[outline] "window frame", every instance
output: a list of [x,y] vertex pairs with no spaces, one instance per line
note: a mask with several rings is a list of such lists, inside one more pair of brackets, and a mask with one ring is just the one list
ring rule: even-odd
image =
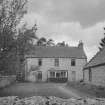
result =
[[71,59],[71,66],[76,66],[76,59]]
[[38,66],[42,66],[42,58],[39,58],[38,61]]
[[67,76],[66,75],[67,71],[61,71],[61,78],[66,78]]
[[55,78],[55,74],[57,74],[53,71],[50,71],[50,78]]
[[59,58],[55,58],[54,61],[54,65],[57,67],[59,67]]

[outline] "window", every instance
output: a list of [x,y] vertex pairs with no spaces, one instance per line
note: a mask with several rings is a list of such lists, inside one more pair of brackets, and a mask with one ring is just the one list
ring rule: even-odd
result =
[[60,78],[60,73],[58,71],[56,74],[56,78]]
[[66,73],[68,72],[65,71],[58,71],[60,72],[56,72],[56,78],[66,78],[67,77]]
[[55,66],[59,66],[59,59],[57,57],[55,60]]
[[38,59],[38,65],[41,66],[42,66],[42,59]]
[[67,71],[50,71],[50,78],[67,78]]
[[65,72],[61,72],[61,77],[64,78],[66,77],[66,72],[64,71]]
[[76,63],[75,59],[71,59],[71,66],[75,66],[76,64]]
[[53,78],[55,77],[55,72],[50,72],[50,77]]

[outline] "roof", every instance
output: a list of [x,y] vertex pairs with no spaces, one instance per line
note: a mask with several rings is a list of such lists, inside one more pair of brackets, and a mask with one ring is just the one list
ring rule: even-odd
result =
[[84,69],[91,67],[97,66],[100,65],[105,64],[105,49],[104,47],[101,51],[97,52],[97,54],[85,65]]
[[65,47],[51,46],[35,46],[35,48],[27,53],[26,56],[27,57],[44,57],[42,58],[47,57],[67,57],[82,58],[87,58],[83,49],[76,47],[71,47],[65,46]]

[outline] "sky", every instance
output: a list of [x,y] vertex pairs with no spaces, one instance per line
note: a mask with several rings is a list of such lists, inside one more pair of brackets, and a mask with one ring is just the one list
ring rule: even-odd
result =
[[24,20],[27,21],[27,22],[30,27],[34,25],[36,23],[38,28],[37,35],[40,37],[50,38],[54,39],[55,42],[60,42],[64,41],[70,45],[71,46],[77,46],[79,42],[79,40],[82,40],[84,44],[84,49],[89,60],[95,55],[98,50],[100,40],[104,37],[104,31],[103,29],[105,25],[105,0],[29,0],[28,5],[28,13],[24,16]]

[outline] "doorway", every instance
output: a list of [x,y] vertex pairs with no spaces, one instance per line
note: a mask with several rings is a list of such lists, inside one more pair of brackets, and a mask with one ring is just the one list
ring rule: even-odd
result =
[[72,71],[72,81],[76,81],[76,71]]
[[42,71],[38,71],[37,77],[37,81],[42,81]]

